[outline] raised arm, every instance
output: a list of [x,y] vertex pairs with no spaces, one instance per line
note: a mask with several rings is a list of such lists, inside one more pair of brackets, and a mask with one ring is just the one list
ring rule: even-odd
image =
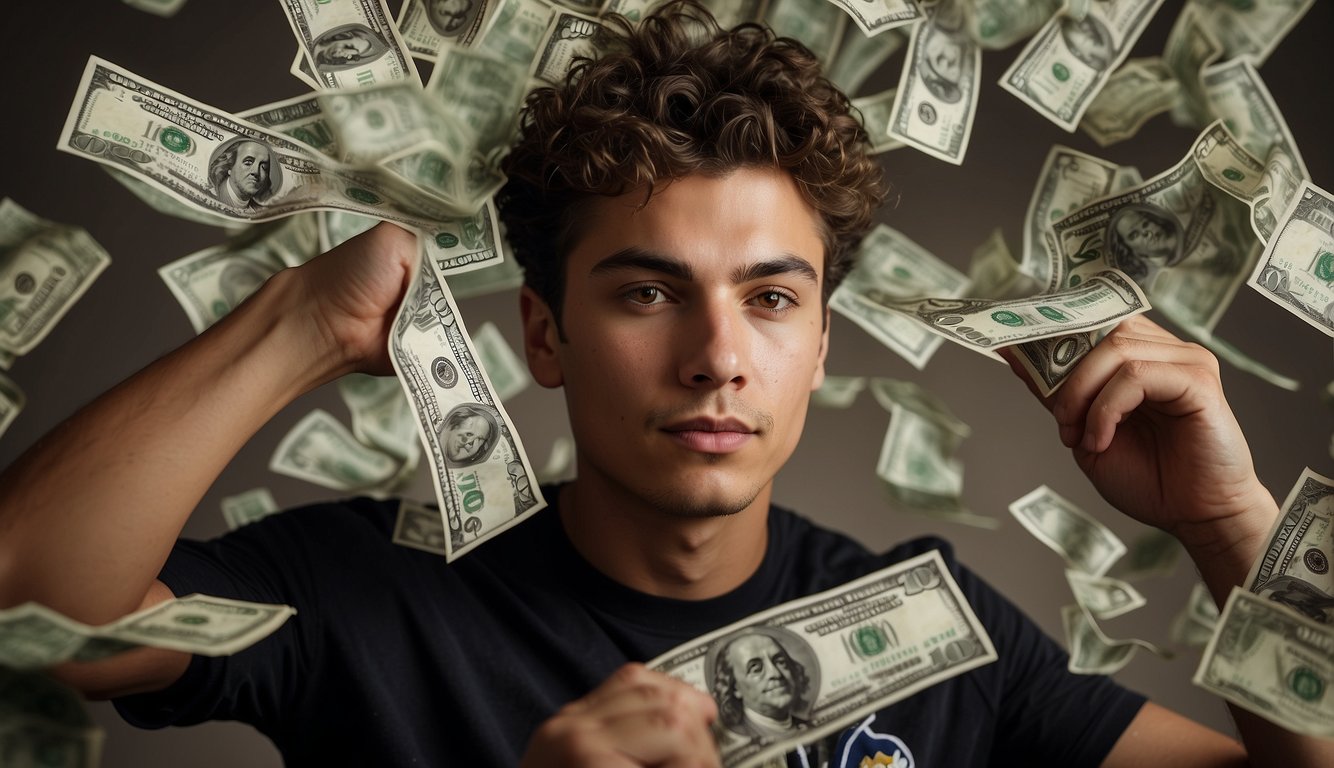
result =
[[[1257,478],[1245,438],[1224,396],[1216,358],[1201,346],[1182,341],[1145,317],[1129,318],[1092,350],[1053,396],[1043,399],[1009,352],[1007,359],[1056,419],[1061,441],[1072,450],[1075,460],[1108,502],[1133,518],[1173,534],[1183,544],[1220,607],[1234,586],[1240,585],[1266,543],[1266,535],[1279,512],[1273,498]],[[1105,766],[1169,764],[1185,766],[1234,765],[1245,758],[1220,735],[1158,706],[1147,706],[1118,742]],[[1334,766],[1334,741],[1294,734],[1237,707],[1230,707],[1252,765]]]
[[386,350],[387,333],[416,261],[416,237],[393,225],[383,225],[299,267],[282,271],[221,322],[93,401],[36,443],[0,476],[0,608],[35,600],[84,623],[101,624],[171,596],[156,578],[193,508],[241,446],[278,411],[301,394],[346,372],[392,373]]

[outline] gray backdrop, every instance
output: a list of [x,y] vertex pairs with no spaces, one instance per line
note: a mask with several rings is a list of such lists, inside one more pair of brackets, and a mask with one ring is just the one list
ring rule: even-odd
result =
[[[0,35],[0,71],[4,71],[6,160],[0,164],[0,191],[42,217],[82,224],[110,253],[114,262],[39,348],[17,362],[10,374],[29,397],[28,406],[0,441],[0,468],[92,398],[194,335],[185,315],[155,272],[160,265],[224,239],[221,230],[169,218],[146,207],[94,164],[53,149],[86,61],[93,53],[196,99],[233,112],[303,93],[305,87],[287,73],[295,42],[277,2],[189,2],[175,19],[160,19],[110,0],[58,4],[8,2]],[[965,501],[976,511],[1002,517],[1002,528],[992,533],[932,521],[887,507],[873,470],[889,417],[866,395],[847,411],[812,410],[804,440],[777,482],[777,500],[877,548],[927,532],[951,538],[961,559],[1015,600],[1052,634],[1060,636],[1059,606],[1070,601],[1059,557],[1030,537],[1006,512],[1007,504],[1044,482],[1084,507],[1129,541],[1140,527],[1102,502],[1060,445],[1049,416],[1005,367],[947,343],[920,374],[853,325],[835,314],[828,372],[906,378],[934,389],[974,428],[959,454],[965,465]],[[994,84],[1019,50],[986,53],[983,89],[965,166],[957,168],[906,148],[881,156],[900,198],[879,217],[962,270],[972,252],[997,225],[1016,248],[1029,195],[1049,146],[1060,142],[1154,175],[1181,159],[1195,135],[1159,116],[1133,140],[1102,150],[1082,133],[1066,134]],[[1305,465],[1330,473],[1330,412],[1319,395],[1331,378],[1329,339],[1244,286],[1217,331],[1261,361],[1302,381],[1302,390],[1289,394],[1225,365],[1223,377],[1230,400],[1250,441],[1261,479],[1281,501]],[[1328,30],[1334,28],[1334,4],[1320,1],[1261,69],[1299,144],[1316,184],[1334,186],[1334,160],[1327,141],[1330,127]],[[225,723],[141,733],[121,722],[108,703],[90,707],[106,729],[105,766],[272,766],[281,763],[272,744],[245,725]],[[296,401],[256,435],[216,482],[184,530],[187,537],[204,538],[224,533],[219,498],[266,485],[284,507],[334,497],[334,492],[268,472],[266,463],[280,438],[315,406],[347,418],[333,386]],[[1190,685],[1199,652],[1187,649],[1171,662],[1141,654],[1118,677],[1123,683],[1216,728],[1231,730],[1223,703]],[[1189,562],[1182,562],[1170,577],[1143,583],[1150,605],[1106,624],[1109,633],[1166,642],[1169,619],[1182,606],[1196,576]],[[506,404],[538,465],[567,426],[561,393],[530,388]],[[463,301],[460,308],[470,326],[495,321],[513,346],[520,342],[516,296],[510,293]],[[1182,2],[1168,0],[1132,55],[1158,54]],[[874,92],[896,84],[901,53],[863,91]],[[432,499],[429,477],[419,472],[409,495]]]

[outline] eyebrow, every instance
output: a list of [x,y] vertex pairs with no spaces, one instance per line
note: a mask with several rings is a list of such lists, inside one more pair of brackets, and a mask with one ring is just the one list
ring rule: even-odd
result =
[[[635,246],[630,246],[617,251],[599,261],[590,271],[590,275],[595,276],[623,270],[643,270],[656,272],[684,281],[693,281],[693,271],[689,265],[672,257]],[[792,274],[818,285],[819,279],[815,268],[806,260],[792,253],[783,253],[771,259],[755,262],[737,268],[730,274],[734,285],[777,275]]]

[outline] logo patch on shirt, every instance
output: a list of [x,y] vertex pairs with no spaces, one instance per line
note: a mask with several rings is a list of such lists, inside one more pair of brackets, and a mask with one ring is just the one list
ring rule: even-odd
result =
[[875,717],[871,715],[856,728],[845,732],[839,739],[835,751],[833,765],[839,768],[915,768],[916,764],[910,750],[904,742],[896,736],[875,732],[870,727]]

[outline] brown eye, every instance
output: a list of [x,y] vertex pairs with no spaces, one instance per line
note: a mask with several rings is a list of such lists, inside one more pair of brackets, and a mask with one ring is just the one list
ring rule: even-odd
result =
[[779,291],[766,291],[757,295],[755,298],[756,303],[763,308],[769,310],[782,310],[788,308],[792,303],[792,299],[785,294]]
[[630,291],[628,296],[632,301],[643,304],[652,304],[660,297],[660,293],[659,289],[653,286],[640,286]]

